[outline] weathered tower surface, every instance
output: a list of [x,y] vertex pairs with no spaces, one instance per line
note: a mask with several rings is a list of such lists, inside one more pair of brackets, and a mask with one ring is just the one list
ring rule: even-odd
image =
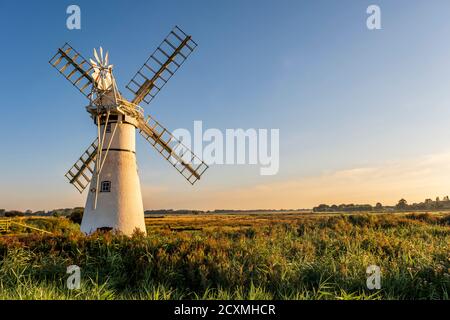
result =
[[102,151],[104,153],[108,152],[99,175],[99,181],[95,178],[91,181],[80,231],[90,235],[98,229],[108,228],[126,235],[132,235],[137,230],[146,233],[142,198],[136,158],[135,137],[136,124],[133,118],[123,115],[111,115],[105,131],[104,122],[100,127],[100,132],[105,132],[105,141],[111,141],[109,149],[105,146]]

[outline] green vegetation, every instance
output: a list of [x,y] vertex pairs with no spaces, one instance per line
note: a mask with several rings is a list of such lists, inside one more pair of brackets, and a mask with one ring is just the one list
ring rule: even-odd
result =
[[374,206],[367,204],[342,204],[338,205],[334,204],[333,205],[321,204],[313,208],[313,212],[383,212],[406,211],[410,212],[415,211],[435,211],[450,210],[450,200],[449,196],[444,196],[441,200],[438,196],[435,201],[426,198],[424,202],[408,204],[407,200],[401,198],[395,206],[384,206],[379,202]]
[[[0,236],[0,299],[232,299],[448,299],[450,290],[450,213],[374,215],[354,214],[350,215],[279,213],[252,215],[203,215],[164,216],[147,219],[148,236],[136,234],[133,238],[101,233],[86,238],[80,234],[78,225],[65,218],[27,218],[24,222],[54,232],[54,236],[35,234],[21,234]],[[382,290],[370,291],[366,288],[366,268],[372,264],[380,265],[382,274]],[[66,268],[73,263],[81,267],[82,289],[71,291],[66,288]],[[14,230],[18,233],[26,230]]]

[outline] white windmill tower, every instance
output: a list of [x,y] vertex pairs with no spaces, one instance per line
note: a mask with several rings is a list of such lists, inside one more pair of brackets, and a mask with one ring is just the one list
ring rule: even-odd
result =
[[98,52],[94,49],[94,60],[87,61],[67,43],[51,58],[50,63],[89,99],[89,104],[86,109],[97,126],[97,137],[79,159],[66,174],[69,182],[75,186],[80,193],[90,185],[80,230],[89,235],[99,229],[114,230],[130,236],[136,230],[146,233],[140,183],[136,164],[135,129],[171,164],[193,185],[209,167],[151,116],[144,117],[144,110],[138,105],[143,101],[149,104],[156,95],[184,62],[197,45],[192,39],[176,26],[151,55],[126,86],[133,94],[133,99],[129,100],[125,99],[117,88],[107,53],[103,56],[103,48]]

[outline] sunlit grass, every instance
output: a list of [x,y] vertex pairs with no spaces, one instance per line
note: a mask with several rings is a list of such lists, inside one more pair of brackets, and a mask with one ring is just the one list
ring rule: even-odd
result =
[[[136,235],[131,238],[108,234],[85,237],[80,234],[79,227],[63,218],[31,219],[26,222],[53,232],[54,236],[33,234],[0,237],[0,299],[152,299],[156,300],[179,299],[353,299],[449,299],[450,286],[450,214],[344,215],[284,214],[235,215],[169,216],[147,220],[148,236]],[[369,291],[366,286],[366,267],[372,264],[380,265],[382,274],[382,290]],[[66,268],[73,264],[80,266],[82,277],[81,290],[66,289]],[[202,229],[194,231],[182,231],[184,227]]]

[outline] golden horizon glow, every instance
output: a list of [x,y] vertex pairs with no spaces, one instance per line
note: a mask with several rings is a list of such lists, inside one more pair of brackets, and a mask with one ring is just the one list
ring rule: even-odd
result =
[[[178,187],[142,185],[142,190],[145,209],[194,209],[203,210],[226,209],[305,209],[314,207],[322,203],[331,204],[353,203],[358,204],[373,204],[380,202],[385,205],[395,205],[399,199],[404,198],[410,203],[423,201],[428,198],[442,197],[450,193],[449,183],[450,179],[450,151],[413,158],[387,162],[371,167],[358,167],[330,172],[315,176],[294,178],[288,180],[242,187],[231,186],[227,187],[216,186],[210,189],[200,184],[196,187],[201,188],[200,192],[190,193],[181,192]],[[9,199],[9,203],[0,204],[0,208],[22,210],[48,210],[67,207],[84,206],[85,194],[75,195],[59,190],[55,187],[53,192],[40,192],[22,197],[16,193],[10,192],[5,199]]]

